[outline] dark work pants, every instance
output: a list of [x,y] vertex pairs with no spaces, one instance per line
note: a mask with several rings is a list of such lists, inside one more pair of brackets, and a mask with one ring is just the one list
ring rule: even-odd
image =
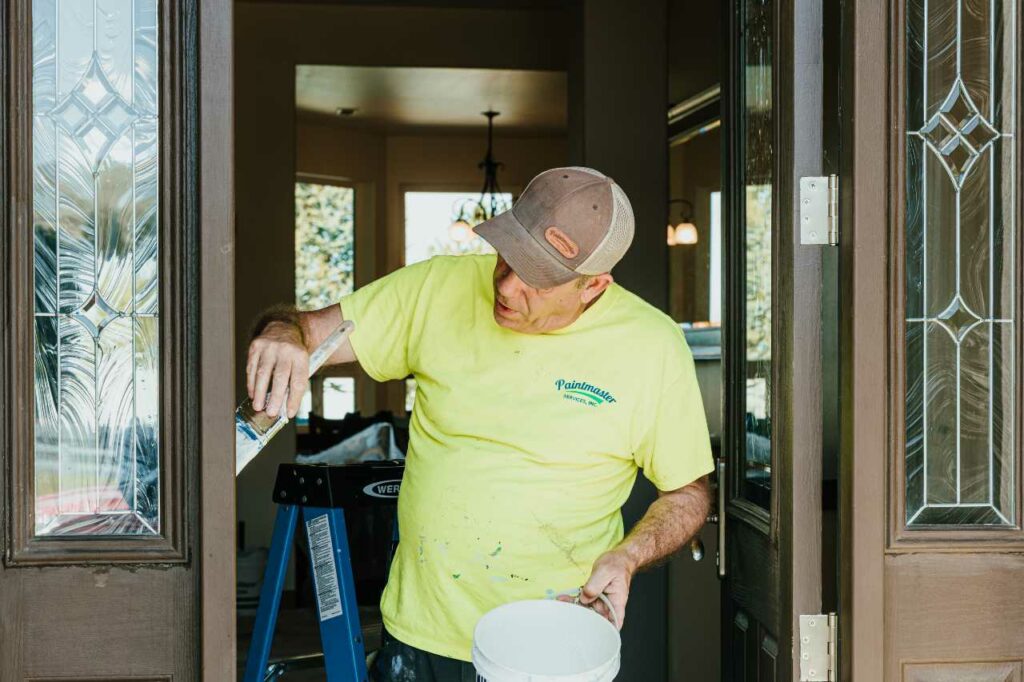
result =
[[394,638],[385,630],[383,634],[383,644],[370,671],[373,682],[476,682],[476,672],[471,663],[430,653],[403,643]]

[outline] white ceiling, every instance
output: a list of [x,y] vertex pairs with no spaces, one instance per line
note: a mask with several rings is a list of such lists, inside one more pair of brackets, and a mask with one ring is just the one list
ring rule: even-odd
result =
[[480,113],[491,108],[501,113],[495,120],[495,130],[538,131],[565,131],[567,111],[566,76],[565,72],[477,69],[297,65],[296,70],[296,107],[301,112],[334,115],[339,107],[357,108],[355,115],[337,118],[347,124],[389,129],[437,127],[453,128],[468,127],[478,128],[487,121]]

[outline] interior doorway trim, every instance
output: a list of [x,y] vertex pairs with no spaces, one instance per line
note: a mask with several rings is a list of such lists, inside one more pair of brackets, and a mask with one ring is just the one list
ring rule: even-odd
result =
[[199,204],[200,232],[199,270],[200,348],[199,499],[197,576],[200,608],[198,622],[201,647],[196,653],[203,682],[220,682],[236,679],[235,564],[235,489],[233,412],[236,400],[235,344],[234,339],[235,303],[234,276],[235,230],[234,219],[233,4],[227,0],[198,2],[199,22],[199,165],[200,181]]

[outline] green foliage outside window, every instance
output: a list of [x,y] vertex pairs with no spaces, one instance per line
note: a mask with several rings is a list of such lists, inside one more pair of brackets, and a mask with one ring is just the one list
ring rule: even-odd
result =
[[772,189],[770,185],[751,185],[746,187],[746,309],[747,355],[748,361],[766,361],[771,359],[772,247]]
[[295,287],[296,307],[301,310],[317,309],[336,303],[344,295],[353,292],[354,236],[354,188],[300,182],[295,184]]

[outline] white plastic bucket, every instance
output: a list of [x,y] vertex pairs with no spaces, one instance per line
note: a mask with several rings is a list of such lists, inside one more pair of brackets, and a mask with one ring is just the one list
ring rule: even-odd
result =
[[483,615],[475,628],[472,655],[478,682],[612,682],[619,671],[621,640],[617,628],[604,618],[590,609],[555,600],[532,600],[508,603]]

